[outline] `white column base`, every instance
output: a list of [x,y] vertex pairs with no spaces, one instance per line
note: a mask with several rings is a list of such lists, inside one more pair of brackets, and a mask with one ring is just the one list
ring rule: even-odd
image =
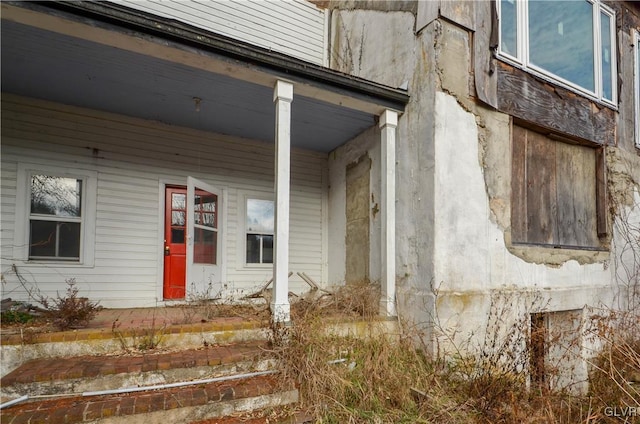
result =
[[270,305],[272,316],[273,322],[278,323],[287,323],[291,321],[290,310],[290,305],[287,301],[287,303],[271,303]]

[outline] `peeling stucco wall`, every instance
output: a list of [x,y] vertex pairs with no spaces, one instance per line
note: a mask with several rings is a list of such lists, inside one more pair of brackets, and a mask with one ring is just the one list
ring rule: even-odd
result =
[[435,19],[415,33],[408,29],[414,27],[415,15],[406,11],[334,10],[332,16],[332,67],[395,87],[407,82],[411,100],[398,123],[396,224],[398,312],[417,324],[424,323],[427,337],[440,352],[474,334],[487,322],[491,300],[498,293],[535,297],[539,306],[522,304],[513,311],[513,317],[523,312],[584,310],[585,306],[616,306],[630,283],[621,283],[620,270],[636,267],[640,251],[621,253],[618,246],[626,240],[621,235],[621,221],[640,223],[639,181],[640,161],[634,148],[629,149],[627,140],[607,149],[608,182],[610,195],[611,252],[511,245],[511,118],[476,101],[473,74],[472,32],[466,27],[445,19]]

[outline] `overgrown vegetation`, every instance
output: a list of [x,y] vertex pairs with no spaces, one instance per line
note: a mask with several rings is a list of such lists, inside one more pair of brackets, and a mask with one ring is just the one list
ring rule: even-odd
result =
[[[38,286],[35,282],[31,283],[21,273],[16,265],[11,265],[11,271],[16,277],[20,285],[29,299],[41,305],[41,308],[29,304],[28,311],[25,312],[40,321],[44,319],[51,323],[56,329],[61,330],[75,329],[84,327],[92,320],[102,308],[98,302],[92,302],[87,298],[79,295],[80,291],[76,284],[75,278],[65,279],[66,289],[63,295],[56,291],[56,297],[50,297],[42,293]],[[27,316],[23,316],[19,319],[25,320]],[[34,320],[22,321],[25,323]],[[17,318],[14,313],[13,318]],[[34,313],[30,313],[33,309]]]
[[[576,354],[571,343],[580,336],[573,327],[562,328],[563,334],[547,333],[547,340],[560,343],[562,348],[555,360],[544,363],[545,383],[530,380],[533,334],[527,330],[531,324],[529,310],[513,321],[506,318],[511,303],[493,303],[483,342],[487,349],[474,356],[461,354],[443,359],[429,356],[416,342],[420,335],[411,333],[412,327],[404,325],[402,334],[381,336],[374,328],[380,323],[374,318],[378,309],[377,297],[371,295],[371,285],[338,289],[333,296],[343,297],[347,315],[353,311],[352,305],[364,299],[372,299],[364,309],[370,331],[367,337],[361,338],[336,334],[327,330],[326,310],[312,303],[292,305],[296,325],[292,327],[273,327],[273,349],[283,363],[283,378],[295,380],[301,392],[301,407],[319,423],[553,423],[640,422],[640,395],[632,377],[640,374],[640,341],[637,322],[630,321],[623,326],[619,319],[608,321],[602,354],[592,361],[591,390],[585,394],[574,394],[570,387],[548,384],[559,379],[559,374],[568,370],[558,363]],[[334,313],[340,311],[334,298]]]
[[3,325],[10,324],[24,324],[34,320],[34,316],[30,313],[16,310],[10,310],[4,311],[0,314],[0,323],[5,324]]
[[51,321],[54,326],[60,330],[72,329],[85,327],[96,315],[101,308],[97,302],[92,302],[88,298],[78,296],[79,290],[74,279],[66,279],[67,289],[62,297],[58,292],[55,298],[51,298],[38,294],[36,300],[43,306],[46,311],[46,315]]

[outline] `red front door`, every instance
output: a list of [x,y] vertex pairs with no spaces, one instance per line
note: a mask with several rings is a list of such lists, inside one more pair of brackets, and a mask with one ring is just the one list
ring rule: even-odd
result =
[[183,187],[166,187],[165,194],[165,214],[164,237],[164,274],[163,295],[164,299],[185,299],[186,266],[186,235],[187,231],[186,224],[186,202],[187,190]]

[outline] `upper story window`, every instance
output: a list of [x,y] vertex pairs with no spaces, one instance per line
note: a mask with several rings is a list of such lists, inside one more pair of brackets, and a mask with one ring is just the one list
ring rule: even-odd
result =
[[571,88],[598,100],[615,105],[617,96],[616,89],[615,25],[614,12],[598,0],[577,0],[569,1],[547,0],[498,0],[500,33],[499,54],[501,58],[538,75]]

